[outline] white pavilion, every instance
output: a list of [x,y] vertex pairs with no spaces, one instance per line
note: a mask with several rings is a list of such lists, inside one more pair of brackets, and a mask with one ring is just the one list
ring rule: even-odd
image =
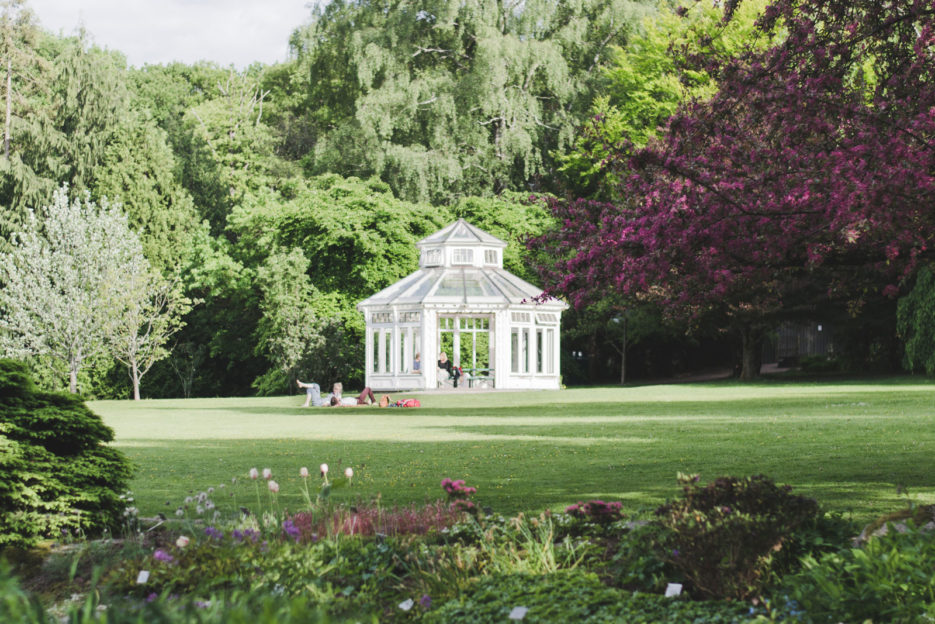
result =
[[560,385],[560,318],[567,305],[556,299],[534,302],[543,291],[503,269],[503,251],[507,243],[460,219],[419,242],[420,257],[417,271],[359,303],[357,307],[366,317],[366,384],[376,391],[434,389],[452,383],[438,373],[437,360],[443,350],[452,362],[465,372],[458,387],[512,389],[558,389]]

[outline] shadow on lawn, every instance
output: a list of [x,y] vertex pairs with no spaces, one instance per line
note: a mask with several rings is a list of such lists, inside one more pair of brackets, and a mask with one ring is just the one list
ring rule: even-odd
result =
[[[807,412],[821,410],[820,418],[828,418],[828,411],[839,412],[842,417],[878,415],[882,412],[895,412],[900,405],[917,405],[932,398],[910,393],[894,392],[838,393],[821,393],[800,397],[778,397],[719,400],[645,400],[637,402],[607,401],[541,403],[536,405],[499,405],[467,404],[463,406],[425,405],[420,408],[380,408],[376,405],[333,408],[328,407],[274,406],[219,406],[198,408],[202,412],[219,412],[252,415],[311,416],[346,417],[374,414],[411,417],[443,415],[452,418],[459,418],[494,415],[506,419],[520,417],[541,416],[545,419],[609,415],[634,415],[659,418],[683,418],[719,416],[727,419],[761,415],[774,417],[778,410]],[[171,411],[178,408],[168,406],[164,409]]]

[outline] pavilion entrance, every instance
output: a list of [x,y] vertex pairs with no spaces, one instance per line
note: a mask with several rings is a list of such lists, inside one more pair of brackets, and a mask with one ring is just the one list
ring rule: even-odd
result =
[[454,364],[461,367],[465,375],[465,379],[470,387],[475,379],[484,380],[486,384],[492,384],[494,376],[494,369],[491,362],[495,361],[492,346],[494,342],[491,338],[493,315],[438,315],[438,339],[439,351],[445,351]]

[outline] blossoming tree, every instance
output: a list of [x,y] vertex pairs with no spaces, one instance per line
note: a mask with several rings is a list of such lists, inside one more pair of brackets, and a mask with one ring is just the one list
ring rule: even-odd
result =
[[[670,118],[665,134],[641,150],[622,144],[606,162],[625,178],[615,203],[553,202],[562,226],[540,240],[559,259],[542,269],[552,278],[552,291],[567,293],[578,305],[611,289],[628,297],[658,302],[673,314],[691,318],[712,317],[740,331],[744,345],[742,378],[758,374],[760,337],[766,325],[791,312],[811,310],[818,302],[830,302],[854,312],[873,297],[895,296],[928,253],[935,237],[935,142],[935,5],[919,0],[776,0],[767,8],[757,24],[766,35],[784,35],[765,50],[754,45],[734,59],[697,55],[691,60],[716,75],[720,90],[708,100],[688,102]],[[726,20],[739,2],[726,2]]]

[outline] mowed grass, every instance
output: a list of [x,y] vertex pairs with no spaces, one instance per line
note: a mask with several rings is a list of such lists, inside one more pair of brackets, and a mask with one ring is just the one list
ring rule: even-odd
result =
[[442,477],[462,478],[478,489],[477,502],[503,513],[557,509],[576,501],[595,498],[622,500],[629,511],[648,509],[678,494],[676,472],[700,473],[704,482],[722,475],[764,474],[820,501],[825,508],[852,513],[860,521],[907,504],[896,489],[905,486],[914,502],[935,503],[935,382],[916,378],[896,378],[876,381],[802,383],[775,381],[746,384],[730,382],[553,391],[421,394],[422,409],[301,408],[305,396],[93,402],[89,404],[116,432],[116,444],[137,466],[132,488],[142,515],[173,512],[188,494],[225,484],[214,496],[220,507],[256,506],[255,484],[246,479],[249,468],[271,468],[282,489],[277,502],[281,508],[298,509],[304,505],[298,468],[306,466],[316,475],[319,463],[328,462],[334,475],[349,465],[355,469],[354,487],[334,492],[339,501],[369,500],[379,494],[383,505],[418,503],[439,498]]

